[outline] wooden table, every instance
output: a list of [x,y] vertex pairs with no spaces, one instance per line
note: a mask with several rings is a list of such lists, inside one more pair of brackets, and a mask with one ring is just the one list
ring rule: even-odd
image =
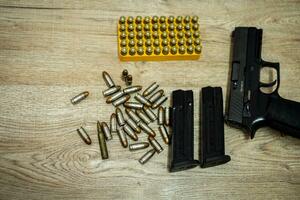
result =
[[[106,88],[101,76],[103,70],[107,70],[118,84],[124,85],[120,78],[121,71],[126,68],[133,76],[134,84],[148,85],[156,80],[168,95],[175,89],[190,89],[194,91],[195,107],[195,152],[198,152],[198,114],[199,90],[205,86],[222,86],[225,95],[229,66],[230,44],[230,35],[235,26],[256,26],[264,29],[262,57],[267,61],[281,62],[281,84],[279,92],[285,98],[300,101],[299,79],[300,75],[300,1],[187,1],[120,1],[70,1],[48,0],[40,1],[26,0],[10,1],[0,0],[0,7],[0,129],[0,199],[169,199],[300,199],[300,141],[290,137],[281,137],[280,133],[265,127],[258,131],[254,140],[250,140],[239,130],[225,126],[226,152],[233,159],[228,164],[206,169],[197,168],[175,173],[167,173],[167,145],[161,154],[155,156],[143,167],[137,161],[144,151],[130,152],[122,148],[115,134],[113,140],[108,143],[110,160],[101,160],[96,132],[96,120],[107,121],[114,108],[110,105],[106,104],[101,92]],[[199,15],[203,42],[203,57],[197,61],[143,62],[120,62],[117,56],[116,33],[116,26],[119,16],[156,15],[188,15]],[[84,144],[75,131],[81,124],[85,126],[93,141],[91,146]],[[83,102],[75,106],[70,103],[71,97],[84,90],[90,91],[91,95]]]

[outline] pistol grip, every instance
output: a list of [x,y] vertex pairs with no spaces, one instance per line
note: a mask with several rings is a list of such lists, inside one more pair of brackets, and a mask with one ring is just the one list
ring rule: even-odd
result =
[[274,128],[277,129],[282,132],[292,136],[295,137],[300,138],[300,103],[282,98],[278,94],[276,95],[272,95],[266,119],[269,125]]

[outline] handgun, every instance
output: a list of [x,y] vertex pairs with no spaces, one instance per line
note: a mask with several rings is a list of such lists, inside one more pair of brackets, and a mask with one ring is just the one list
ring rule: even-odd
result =
[[[279,63],[269,62],[265,61],[261,58],[262,36],[263,30],[252,27],[236,27],[232,35],[233,48],[232,49],[231,68],[229,80],[229,92],[225,117],[226,122],[230,125],[236,126],[245,130],[250,133],[251,139],[253,139],[256,131],[261,127],[268,126],[278,130],[284,133],[295,137],[300,138],[300,103],[282,98],[278,93],[280,82],[280,67]],[[265,68],[266,66],[274,70],[277,74],[276,79],[267,83],[261,80],[261,70]],[[265,93],[265,88],[271,88],[271,92]]]

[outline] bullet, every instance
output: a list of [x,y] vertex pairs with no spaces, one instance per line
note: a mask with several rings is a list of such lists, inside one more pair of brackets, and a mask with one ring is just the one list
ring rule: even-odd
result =
[[161,146],[154,137],[149,136],[148,138],[149,142],[154,149],[155,149],[157,153],[159,153],[163,151],[163,148]]
[[102,92],[104,97],[111,95],[119,91],[121,88],[120,86],[115,86],[110,88],[109,88],[105,90]]
[[165,116],[165,112],[163,108],[164,107],[159,107],[158,112],[158,125],[163,125],[164,124]]
[[146,47],[147,46],[151,46],[152,43],[151,39],[147,39],[145,42]]
[[158,39],[155,39],[153,42],[154,47],[155,46],[159,46],[160,43]]
[[149,143],[145,142],[140,142],[138,143],[131,144],[130,143],[129,148],[130,151],[134,151],[144,149],[148,147],[149,147]]
[[191,18],[189,17],[191,16],[185,16],[184,21],[186,22],[184,23],[189,23]]
[[182,16],[177,16],[176,21],[176,23],[181,23],[182,21]]
[[144,40],[140,39],[137,41],[137,45],[141,47],[143,46],[143,41]]
[[157,23],[156,23],[152,25],[152,29],[153,31],[157,31],[159,27]]
[[161,16],[160,19],[160,23],[165,23],[166,21],[166,17],[165,16]]
[[199,25],[198,24],[194,24],[193,26],[193,30],[196,31],[199,29]]
[[103,132],[106,139],[107,140],[111,140],[112,139],[112,135],[108,126],[106,122],[101,122],[100,125],[102,132]]
[[159,90],[151,96],[148,100],[152,103],[153,103],[163,96],[164,92],[163,90]]
[[121,143],[124,148],[126,148],[128,145],[128,143],[125,131],[124,132],[123,127],[118,126],[117,128],[117,132]]
[[121,31],[125,31],[126,30],[126,26],[123,24],[121,25],[120,26],[119,30]]
[[130,86],[124,89],[123,90],[124,93],[127,94],[128,94],[140,91],[142,88],[142,86]]
[[115,85],[110,75],[105,71],[103,71],[102,74],[104,80],[107,86],[110,88],[114,86],[115,86]]
[[159,55],[161,51],[160,47],[156,47],[154,50],[154,53],[157,55]]
[[115,133],[117,130],[117,121],[116,114],[114,113],[112,113],[110,119],[110,129],[111,133]]
[[173,55],[177,53],[177,49],[176,46],[173,46],[171,49],[171,54],[173,54]]
[[151,48],[150,46],[146,48],[146,53],[147,55],[151,55],[153,50],[152,47]]
[[124,96],[125,93],[121,90],[122,91],[119,91],[115,93],[111,96],[110,96],[106,99],[106,103],[110,103],[118,99],[123,96]]
[[192,22],[195,23],[199,22],[198,21],[198,16],[193,16],[192,18]]
[[191,28],[189,24],[186,24],[184,28],[185,28],[186,31],[189,31]]
[[192,45],[193,44],[193,40],[190,38],[186,40],[186,44],[188,45]]
[[120,33],[120,38],[122,39],[126,39],[126,32],[124,31]]
[[174,16],[169,16],[168,18],[168,22],[171,23],[175,22],[174,21]]
[[142,104],[146,105],[147,106],[151,106],[151,102],[143,96],[141,94],[137,93],[134,98],[139,102]]
[[[175,28],[174,24],[169,24],[169,27],[168,28],[170,32],[171,30],[170,35],[171,33],[172,31],[172,37],[175,37],[175,32],[173,31]],[[171,38],[171,35],[170,36]]]
[[179,46],[184,45],[185,41],[182,37],[181,39],[178,40],[178,44]]
[[169,33],[169,37],[174,39],[176,34],[175,33],[174,31],[170,31]]
[[130,47],[129,53],[131,56],[135,55],[136,52],[134,47],[132,47],[131,49]]
[[159,33],[156,31],[154,31],[152,35],[152,36],[154,39],[158,39],[159,37]]
[[140,122],[140,118],[137,116],[135,112],[130,109],[126,108],[125,110],[128,116],[136,123]]
[[127,124],[125,124],[123,128],[123,129],[125,132],[132,140],[137,141],[138,139],[137,135],[136,134],[132,128]]
[[108,157],[108,153],[105,137],[101,129],[101,126],[99,121],[97,121],[97,126],[98,138],[100,149],[100,151],[102,159],[108,159],[109,155]]
[[194,31],[194,35],[193,33],[194,38],[199,38],[200,36],[200,32],[198,31]]
[[165,102],[168,98],[169,97],[163,96],[155,102],[154,103],[152,106],[152,109],[155,109]]
[[184,54],[185,52],[185,47],[184,46],[180,46],[179,48],[179,52],[180,54]]
[[[142,25],[140,24],[139,23],[136,27],[136,31],[138,32],[137,35],[142,36],[144,36],[139,34],[142,34]],[[141,38],[143,37],[138,37]]]
[[182,31],[183,27],[182,28],[182,24],[178,24],[176,28],[178,32],[179,31]]
[[145,89],[143,93],[143,96],[147,96],[153,93],[159,86],[157,83],[158,82],[153,82],[150,86]]
[[143,109],[146,114],[151,120],[152,122],[156,120],[157,118],[157,117],[153,111],[152,111],[150,107],[146,106],[144,106]]
[[140,127],[129,117],[126,121],[126,122],[135,132],[140,133],[141,131]]
[[156,150],[154,149],[152,149],[147,152],[139,159],[139,163],[143,165],[144,164],[148,161],[149,161],[151,157],[155,154]]
[[121,45],[122,47],[126,47],[127,43],[126,40],[121,40],[120,46]]
[[[129,32],[128,37],[130,39],[134,39],[135,35],[134,36],[134,32]],[[132,29],[132,26],[128,26],[131,27]],[[134,46],[133,44],[132,46]],[[134,43],[134,40],[133,41]]]
[[185,35],[186,38],[190,38],[192,35],[193,34],[189,31],[187,31],[186,30]]
[[145,24],[144,26],[144,30],[147,31],[151,30],[150,29],[150,25],[149,24]]
[[[166,23],[165,25],[164,23],[160,25],[160,29],[163,33],[164,30],[165,32],[167,28]],[[165,36],[164,38],[166,38]]]
[[170,107],[165,107],[164,111],[165,109],[165,125],[168,126],[170,125]]
[[[198,38],[194,40],[194,44],[196,45],[200,45],[201,42],[200,38]],[[196,49],[196,48],[195,47],[195,49]]]
[[152,19],[152,23],[157,23],[159,18],[157,17],[159,16],[153,16]]
[[145,32],[144,36],[147,40],[148,39],[151,37],[151,34],[148,30],[147,32]]
[[132,84],[132,75],[128,75],[125,79],[125,83],[128,87],[129,86]]
[[77,129],[77,131],[82,140],[87,144],[90,145],[92,142],[88,134],[84,128],[83,127],[79,127],[81,128]]
[[169,137],[166,127],[164,125],[160,125],[158,128],[160,133],[162,137],[164,142],[166,143],[164,144],[169,144]]
[[125,125],[125,120],[122,112],[120,108],[116,108],[116,112],[115,110],[116,114],[117,121],[119,126],[121,126]]
[[194,50],[193,46],[189,46],[187,49],[187,52],[190,54],[192,54]]
[[127,108],[134,109],[142,109],[143,108],[143,104],[136,102],[127,102],[125,104],[124,102],[124,106]]
[[195,47],[195,52],[198,54],[200,54],[202,49],[200,45],[199,45]]
[[133,23],[134,19],[132,16],[129,16],[127,19],[127,23],[129,24]]
[[136,21],[137,24],[140,24],[142,21],[142,17],[141,16],[137,16],[135,21]]
[[162,53],[165,55],[169,54],[169,47],[168,46],[164,46],[163,49]]
[[183,32],[177,32],[177,37],[180,38],[178,39],[183,38],[184,34]]
[[119,20],[120,25],[121,24],[123,24],[127,21],[126,20],[125,16],[121,16]]
[[[130,47],[134,47],[135,46],[135,42],[132,38],[130,41],[129,39],[129,45]],[[129,52],[131,55],[131,52],[132,54],[131,49],[135,49],[134,48],[130,48]],[[135,52],[136,51],[132,52],[135,53]]]
[[126,80],[125,79],[128,75],[129,74],[127,69],[125,69],[122,71],[121,78],[122,80]]
[[131,96],[127,95],[125,96],[124,96],[114,101],[112,104],[116,107],[124,103],[130,99],[130,97]]
[[144,24],[148,24],[150,22],[150,18],[151,17],[147,16],[145,17],[144,18]]
[[138,55],[143,55],[144,53],[144,49],[142,47],[138,47],[137,51]]
[[142,110],[136,110],[136,113],[141,120],[142,118],[142,121],[146,123],[147,124],[148,124],[152,121],[151,120]]
[[127,53],[127,48],[126,47],[122,47],[120,52],[121,54],[121,55],[125,56]]
[[89,93],[88,91],[85,91],[77,95],[71,99],[71,102],[73,105],[77,104],[83,100],[88,97]]
[[145,123],[141,121],[138,123],[138,125],[147,135],[148,133],[148,137],[149,136],[155,137],[156,135],[156,133]]
[[172,38],[170,41],[170,45],[173,46],[175,46],[177,42],[175,38]]
[[162,43],[162,46],[167,46],[168,44],[168,40],[167,39],[163,39],[161,43]]

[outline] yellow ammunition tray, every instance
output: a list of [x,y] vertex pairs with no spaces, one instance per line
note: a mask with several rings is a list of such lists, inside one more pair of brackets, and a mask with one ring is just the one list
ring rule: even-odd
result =
[[194,60],[199,59],[202,50],[201,39],[199,28],[198,17],[196,16],[191,17],[186,15],[185,17],[179,16],[175,17],[171,16],[167,17],[163,16],[143,17],[139,16],[135,17],[127,17],[121,16],[118,25],[118,54],[121,61],[154,61],[177,60]]

